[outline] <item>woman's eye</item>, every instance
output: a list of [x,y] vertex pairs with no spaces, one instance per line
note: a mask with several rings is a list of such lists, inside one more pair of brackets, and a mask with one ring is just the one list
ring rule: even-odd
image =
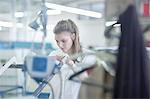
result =
[[61,41],[64,43],[67,41],[63,40]]

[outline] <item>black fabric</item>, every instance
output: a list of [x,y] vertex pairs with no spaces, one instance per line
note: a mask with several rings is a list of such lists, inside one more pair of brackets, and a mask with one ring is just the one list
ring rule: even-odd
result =
[[150,97],[149,87],[150,87],[148,84],[149,84],[150,75],[148,74],[150,70],[149,68],[148,61],[148,56],[146,51],[145,44],[141,28],[139,22],[137,13],[135,8],[134,5],[130,5],[126,10],[125,12],[121,14],[119,18],[119,22],[121,23],[121,35],[119,47],[118,52],[117,60],[116,75],[114,84],[113,97],[114,99],[119,98],[120,99],[128,98],[132,99],[134,98],[139,99],[143,98],[146,99]]

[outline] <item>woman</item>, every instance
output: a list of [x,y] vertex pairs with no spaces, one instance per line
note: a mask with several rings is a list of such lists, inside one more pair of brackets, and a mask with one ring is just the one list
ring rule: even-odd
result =
[[[81,48],[80,42],[79,39],[79,33],[78,29],[76,25],[72,20],[68,19],[69,20],[62,20],[58,22],[54,29],[55,39],[60,50],[52,52],[50,55],[51,56],[53,56],[58,60],[63,63],[63,65],[60,70],[61,74],[61,78],[57,72],[50,82],[51,83],[54,90],[54,93],[55,99],[76,99],[78,98],[78,94],[80,89],[81,83],[77,83],[69,80],[68,79],[73,73],[83,68],[81,66],[77,66],[76,64],[83,61],[85,59],[81,57],[79,57],[76,59],[70,59],[70,56],[75,54],[82,53],[83,51]],[[87,74],[85,73],[81,75],[80,78],[84,78],[87,77]]]

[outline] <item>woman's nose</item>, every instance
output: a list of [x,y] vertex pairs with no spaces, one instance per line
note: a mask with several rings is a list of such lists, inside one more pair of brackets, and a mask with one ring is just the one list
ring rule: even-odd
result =
[[63,44],[61,43],[59,43],[59,47],[62,48],[63,48]]

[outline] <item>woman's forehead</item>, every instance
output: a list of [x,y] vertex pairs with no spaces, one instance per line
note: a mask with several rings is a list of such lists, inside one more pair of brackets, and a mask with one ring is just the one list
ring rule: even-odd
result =
[[67,32],[62,32],[58,34],[55,34],[55,39],[67,38],[70,37],[71,33]]
[[62,31],[62,32],[55,34],[57,35],[61,34],[62,35],[68,35],[72,33],[68,31]]

